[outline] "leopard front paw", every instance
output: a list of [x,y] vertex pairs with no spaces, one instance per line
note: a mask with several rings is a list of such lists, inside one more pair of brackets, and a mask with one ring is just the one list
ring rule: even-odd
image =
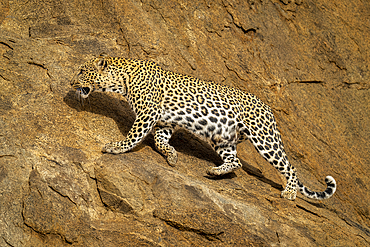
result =
[[178,160],[177,152],[175,150],[174,152],[167,156],[167,161],[169,164],[169,165],[173,167],[174,166],[175,166]]
[[122,149],[119,144],[119,142],[114,142],[112,143],[108,143],[102,148],[102,152],[105,153],[109,153],[116,154],[123,153]]

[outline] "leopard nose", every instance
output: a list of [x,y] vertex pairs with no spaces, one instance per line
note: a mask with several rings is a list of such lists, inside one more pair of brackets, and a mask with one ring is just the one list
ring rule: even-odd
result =
[[88,87],[82,87],[82,93],[86,95],[88,95],[90,91],[90,88]]

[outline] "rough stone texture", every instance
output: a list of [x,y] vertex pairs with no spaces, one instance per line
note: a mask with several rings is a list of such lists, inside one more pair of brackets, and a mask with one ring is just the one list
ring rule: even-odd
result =
[[[249,1],[224,0],[186,1],[93,1],[12,1],[0,0],[0,246],[296,246],[370,246],[369,152],[370,132],[370,73],[370,5],[368,1],[293,0]],[[162,156],[154,150],[153,137],[149,137],[132,152],[120,155],[101,154],[100,150],[105,143],[124,138],[135,118],[127,104],[120,95],[95,93],[81,106],[68,84],[78,65],[103,52],[111,55],[154,60],[164,68],[233,86],[254,93],[273,108],[291,163],[296,166],[302,181],[314,190],[324,190],[324,176],[331,175],[338,181],[338,189],[333,198],[325,201],[311,201],[301,195],[293,202],[279,198],[283,183],[276,171],[246,142],[238,146],[239,155],[244,165],[243,169],[219,179],[206,177],[205,169],[215,163],[220,165],[220,160],[208,145],[184,131],[177,132],[171,142],[179,152],[179,163],[171,168]]]

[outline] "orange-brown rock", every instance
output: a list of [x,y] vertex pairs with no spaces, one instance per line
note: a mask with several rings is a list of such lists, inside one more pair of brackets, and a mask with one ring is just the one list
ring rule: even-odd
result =
[[[366,1],[295,0],[249,1],[226,0],[122,1],[14,1],[0,0],[0,246],[370,246],[369,152],[370,134],[370,44],[370,3]],[[338,188],[334,197],[324,201],[312,201],[299,194],[295,202],[279,198],[284,183],[271,165],[261,157],[249,142],[238,145],[238,154],[244,165],[242,169],[219,179],[206,177],[206,168],[221,161],[208,145],[185,131],[177,131],[171,142],[179,152],[179,163],[171,168],[159,153],[155,151],[152,135],[130,153],[118,155],[102,154],[101,149],[105,143],[124,138],[135,119],[127,103],[120,95],[94,93],[81,105],[68,83],[79,65],[88,59],[103,52],[110,55],[153,60],[166,69],[233,86],[255,94],[271,106],[275,114],[290,161],[295,166],[302,181],[313,190],[324,190],[324,176],[331,175],[337,180]]]

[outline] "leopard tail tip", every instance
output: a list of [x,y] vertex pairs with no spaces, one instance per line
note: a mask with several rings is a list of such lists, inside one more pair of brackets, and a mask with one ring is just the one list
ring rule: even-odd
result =
[[330,197],[336,192],[337,184],[335,180],[332,176],[328,176],[325,178],[325,182],[327,185],[327,189],[323,192],[327,194],[327,197],[323,199],[331,198]]

